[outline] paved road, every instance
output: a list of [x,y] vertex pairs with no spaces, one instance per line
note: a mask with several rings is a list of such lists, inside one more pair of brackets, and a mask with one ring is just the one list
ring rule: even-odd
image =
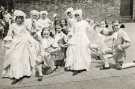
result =
[[[99,65],[97,60],[96,62],[94,61],[91,66],[91,70],[88,72],[84,72],[73,77],[71,72],[65,72],[63,68],[60,68],[54,73],[53,74],[44,76],[44,78],[42,82],[38,82],[36,78],[33,75],[32,77],[28,79],[24,79],[24,80],[15,85],[11,85],[11,81],[7,79],[0,79],[0,89],[135,89],[135,68],[131,68],[122,70],[119,71],[119,70],[112,69],[108,70],[102,70],[101,72],[97,66]],[[126,26],[129,28],[126,30],[130,37],[133,42],[131,48],[130,47],[127,53],[128,53],[128,55],[127,60],[124,62],[129,62],[133,60],[135,57],[135,46],[134,48],[135,42],[134,36],[135,30],[134,32],[135,25],[134,23],[126,24]],[[0,50],[0,60],[1,58],[0,64],[1,64],[2,64],[3,59],[3,55],[4,55],[2,51],[3,51],[1,47]],[[0,71],[2,68],[2,66],[0,65]]]

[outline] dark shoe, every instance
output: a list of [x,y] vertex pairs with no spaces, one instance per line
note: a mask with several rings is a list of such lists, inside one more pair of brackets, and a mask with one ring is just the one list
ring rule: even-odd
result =
[[21,79],[14,79],[12,83],[11,84],[13,85],[19,82]]
[[66,67],[66,68],[63,69],[66,71],[70,71],[70,69]]
[[101,65],[100,70],[104,70],[104,67],[102,66]]
[[45,67],[47,68],[42,68],[42,72],[45,76],[46,74],[46,72],[51,68],[49,67]]
[[74,76],[80,73],[76,71],[74,73],[73,71],[73,76]]
[[73,76],[74,76],[84,71],[85,70],[76,70],[78,71],[73,71]]
[[52,73],[56,71],[57,70],[57,66],[56,68],[52,69]]
[[116,67],[117,70],[122,70],[122,66],[119,64],[117,64]]
[[25,78],[30,78],[32,76],[25,76]]
[[122,70],[123,61],[120,61],[116,63],[116,69],[118,70]]
[[118,70],[122,70],[122,67],[121,66],[117,66],[116,69]]
[[43,80],[43,76],[39,76],[38,79],[38,81],[42,81]]
[[122,70],[122,68],[120,67],[118,68],[116,69],[118,70]]
[[51,68],[46,71],[46,75],[48,75],[56,71],[57,67],[53,69]]

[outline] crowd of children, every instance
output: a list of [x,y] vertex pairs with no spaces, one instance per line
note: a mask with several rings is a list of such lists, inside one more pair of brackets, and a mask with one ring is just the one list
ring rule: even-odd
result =
[[[38,74],[38,80],[41,81],[44,74],[49,74],[53,72],[62,65],[65,69],[65,71],[72,71],[74,76],[81,72],[90,70],[91,61],[93,58],[97,60],[101,60],[102,62],[100,69],[106,69],[110,68],[109,61],[112,58],[115,62],[117,69],[122,69],[123,62],[126,57],[126,49],[132,44],[130,39],[125,31],[125,26],[119,23],[119,21],[114,21],[111,25],[112,27],[104,21],[102,21],[98,24],[93,21],[95,20],[89,19],[83,19],[83,13],[81,9],[75,10],[72,8],[68,8],[65,12],[65,18],[60,18],[59,14],[54,14],[52,22],[48,17],[48,11],[42,11],[32,10],[30,13],[30,18],[26,19],[26,15],[23,11],[19,10],[14,10],[13,20],[11,24],[10,22],[8,33],[4,39],[5,47],[6,48],[5,59],[3,65],[3,77],[13,79],[12,85],[16,83],[21,79],[25,77],[29,77],[33,74]],[[3,29],[2,31],[4,31],[2,24],[0,24],[0,29]]]

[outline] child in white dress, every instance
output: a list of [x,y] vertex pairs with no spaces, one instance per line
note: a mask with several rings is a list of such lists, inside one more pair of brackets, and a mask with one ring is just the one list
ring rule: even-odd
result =
[[75,70],[74,71],[73,75],[75,75],[85,70],[87,70],[88,71],[90,67],[90,63],[91,59],[90,54],[90,42],[87,35],[87,31],[89,30],[89,25],[86,21],[82,19],[82,10],[76,10],[75,13],[75,17],[77,21],[74,25],[73,32],[73,34],[71,38],[68,43],[69,43],[69,48],[68,46],[67,50],[66,65],[64,66],[71,70]]
[[[53,48],[54,40],[50,35],[50,32],[48,27],[45,27],[42,29],[40,43],[41,41],[41,52],[40,53],[42,61],[41,63],[40,61],[37,67],[39,73],[39,77],[38,80],[41,81],[43,77],[43,72],[46,74],[52,73],[56,68],[55,64],[53,58],[54,60],[52,53],[56,51],[54,50],[58,50],[54,47]],[[49,69],[50,70],[45,70],[45,69]]]

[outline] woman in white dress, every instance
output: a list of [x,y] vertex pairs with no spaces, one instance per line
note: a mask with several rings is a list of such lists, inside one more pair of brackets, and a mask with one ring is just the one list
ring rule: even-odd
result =
[[37,57],[35,53],[36,53],[33,48],[33,44],[36,44],[33,42],[35,42],[33,38],[32,38],[27,30],[26,25],[24,23],[25,17],[25,13],[19,10],[16,10],[14,13],[15,19],[15,23],[11,24],[7,37],[3,40],[6,42],[5,45],[6,49],[4,65],[3,73],[3,77],[14,79],[13,80],[12,84],[14,84],[18,82],[18,81],[24,77],[30,77],[32,73],[32,68],[34,68],[35,64],[35,59],[36,61]]
[[77,21],[74,25],[73,34],[72,38],[69,41],[69,46],[67,50],[67,54],[66,63],[65,67],[68,67],[69,69],[74,71],[73,74],[74,75],[78,74],[79,73],[83,71],[81,70],[85,70],[88,71],[90,66],[91,56],[90,57],[90,52],[89,48],[90,44],[87,34],[87,30],[89,30],[89,26],[87,22],[86,21],[82,19],[82,10],[76,10],[75,13],[75,18]]

